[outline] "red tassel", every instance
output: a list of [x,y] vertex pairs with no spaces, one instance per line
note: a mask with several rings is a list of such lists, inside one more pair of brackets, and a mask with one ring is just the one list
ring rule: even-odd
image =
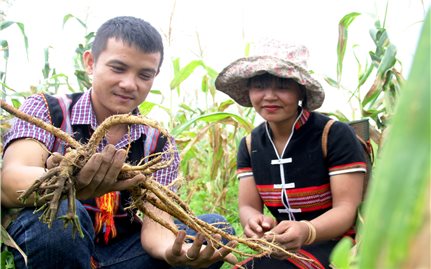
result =
[[111,192],[95,199],[98,209],[99,207],[100,212],[97,212],[95,218],[95,231],[97,235],[101,232],[104,232],[104,239],[105,243],[108,243],[110,239],[116,237],[117,231],[115,226],[114,215],[117,211],[119,202],[119,192]]
[[98,266],[98,264],[95,260],[93,256],[91,256],[90,259],[90,263],[91,269],[96,269]]

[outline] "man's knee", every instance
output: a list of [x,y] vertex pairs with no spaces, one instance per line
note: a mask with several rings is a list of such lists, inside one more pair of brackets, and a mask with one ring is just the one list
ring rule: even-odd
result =
[[211,213],[213,214],[206,214],[198,216],[198,218],[204,221],[221,230],[229,234],[234,235],[235,235],[235,231],[233,227],[227,220],[224,216],[217,214]]
[[[50,227],[39,219],[41,212],[34,213],[34,209],[30,208],[23,209],[16,219],[14,220],[8,228],[8,232],[20,248],[24,250],[31,265],[40,265],[42,260],[46,261],[47,257],[51,258],[53,264],[59,264],[54,261],[56,258],[61,265],[62,260],[66,262],[70,256],[70,260],[76,260],[77,255],[90,256],[94,248],[93,237],[94,239],[94,230],[91,219],[82,205],[78,200],[76,206],[76,212],[79,221],[77,222],[83,233],[83,238],[73,230],[72,223],[68,223],[66,228],[64,219],[59,218],[67,213],[67,201],[65,200],[60,203],[58,214]],[[14,252],[16,264],[22,264],[23,260],[21,254]]]

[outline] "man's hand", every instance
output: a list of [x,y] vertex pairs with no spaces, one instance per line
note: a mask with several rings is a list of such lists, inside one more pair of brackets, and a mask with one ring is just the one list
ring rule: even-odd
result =
[[[171,248],[166,251],[166,261],[171,265],[175,266],[186,265],[195,268],[207,268],[212,264],[219,261],[224,260],[232,264],[234,264],[238,262],[235,256],[232,254],[230,249],[223,247],[216,249],[208,241],[208,245],[204,245],[205,237],[199,233],[192,244],[185,244],[184,241],[186,235],[185,231],[179,231],[177,236]],[[233,248],[237,245],[237,241],[232,241],[227,244],[228,247]],[[221,240],[221,235],[215,235],[216,240]]]
[[109,144],[104,148],[102,152],[94,154],[82,168],[78,174],[76,184],[77,194],[77,198],[83,200],[100,196],[108,192],[125,190],[135,185],[139,181],[143,179],[144,175],[138,175],[130,179],[118,181],[116,180],[124,164],[124,162],[127,156],[126,151],[123,149],[116,150],[114,146]]
[[57,152],[53,152],[55,153],[51,154],[46,161],[46,168],[49,169],[56,167],[59,165],[64,156]]

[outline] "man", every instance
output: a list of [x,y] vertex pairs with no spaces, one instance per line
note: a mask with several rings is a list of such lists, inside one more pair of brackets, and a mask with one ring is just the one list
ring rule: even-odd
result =
[[[2,176],[2,206],[8,208],[25,207],[7,230],[28,256],[27,268],[169,268],[173,266],[207,267],[217,262],[214,266],[219,267],[224,257],[233,258],[228,249],[222,248],[216,251],[213,247],[203,245],[205,238],[199,234],[193,243],[184,244],[185,232],[181,230],[176,237],[169,231],[148,217],[144,218],[142,223],[136,218],[123,210],[129,198],[128,189],[141,180],[141,175],[122,181],[116,180],[125,161],[134,162],[143,157],[144,152],[138,153],[148,139],[153,139],[157,152],[164,152],[169,144],[159,136],[151,136],[146,127],[135,125],[117,125],[109,129],[99,148],[99,152],[93,155],[79,173],[76,180],[77,213],[84,233],[84,238],[72,238],[70,227],[64,230],[62,220],[55,220],[51,228],[37,220],[40,213],[33,214],[34,201],[29,199],[24,205],[18,199],[19,191],[29,188],[35,180],[45,173],[45,167],[51,167],[55,157],[49,157],[49,152],[53,151],[56,141],[53,135],[21,120],[17,120],[5,137]],[[81,95],[75,95],[67,112],[75,139],[85,142],[97,127],[107,118],[115,114],[138,113],[137,108],[146,98],[160,69],[163,59],[163,45],[161,37],[157,30],[144,20],[132,17],[116,17],[104,23],[97,32],[91,51],[85,52],[83,58],[86,70],[93,77],[92,88]],[[22,111],[51,123],[52,120],[46,95],[33,95],[27,99],[21,107]],[[177,177],[179,159],[177,152],[173,163],[168,167],[154,173],[154,178],[161,183],[167,185]],[[172,216],[148,204],[148,206],[153,213],[173,224]],[[25,267],[22,257],[17,252],[15,258],[17,268]],[[63,216],[67,209],[67,202],[62,200],[58,214]],[[127,154],[125,150],[132,141],[132,150]],[[119,202],[120,206],[116,211],[111,209]],[[236,243],[230,242],[230,247]]]

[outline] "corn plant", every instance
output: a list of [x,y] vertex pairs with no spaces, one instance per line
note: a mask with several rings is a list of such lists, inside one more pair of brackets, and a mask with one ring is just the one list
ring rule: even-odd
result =
[[[162,101],[158,103],[145,102],[139,106],[141,113],[146,114],[156,109],[161,109],[169,115],[168,129],[175,138],[182,158],[180,167],[184,182],[179,191],[182,196],[196,213],[217,212],[225,215],[241,235],[237,211],[237,182],[235,178],[237,146],[241,138],[253,129],[255,115],[253,110],[239,107],[231,100],[219,101],[214,85],[214,80],[218,72],[208,66],[203,59],[194,60],[181,67],[180,58],[176,58],[171,62],[174,73],[169,90],[152,90],[151,94],[162,95]],[[403,79],[400,74],[395,46],[390,42],[383,24],[377,21],[370,33],[376,47],[363,64],[363,60],[356,56],[358,68],[357,85],[355,89],[345,89],[342,84],[343,62],[347,50],[348,28],[360,13],[349,13],[341,19],[339,25],[340,34],[337,47],[337,79],[325,78],[330,85],[351,92],[352,100],[359,108],[362,117],[370,118],[373,122],[374,134],[373,139],[379,145],[383,140],[381,136],[389,125],[396,124],[399,111],[395,109],[398,95],[412,94],[411,86],[402,87]],[[23,98],[37,91],[57,91],[60,84],[67,85],[69,92],[82,91],[91,85],[90,79],[85,73],[81,61],[83,52],[90,47],[94,34],[86,32],[83,43],[78,45],[74,59],[75,75],[78,82],[78,89],[70,86],[68,77],[52,69],[49,64],[49,49],[46,50],[46,65],[42,68],[45,84],[37,86],[25,92],[16,92],[6,85],[8,50],[7,40],[0,40],[5,61],[5,72],[0,73],[3,94],[10,97],[15,107],[19,107]],[[350,256],[351,246],[342,241],[338,251],[334,255],[334,264],[341,269],[346,264],[351,265],[352,259],[359,261],[363,269],[375,261],[376,257],[370,257],[367,250],[368,244],[380,244],[369,234],[372,230],[371,225],[380,228],[373,215],[386,213],[385,217],[394,218],[393,214],[382,212],[380,206],[376,206],[376,213],[373,213],[374,204],[382,203],[383,198],[375,198],[377,191],[371,190],[370,200],[367,200],[366,215],[367,219],[360,233],[362,239],[359,258]],[[407,241],[417,229],[422,219],[421,213],[416,213],[419,217],[414,225],[414,220],[405,221],[396,226],[403,235],[403,242]],[[184,82],[190,80],[199,68],[205,72],[198,80],[196,89],[185,86]],[[407,193],[411,196],[416,190],[418,200],[423,201],[423,186],[427,184],[417,178],[417,186]],[[390,165],[384,152],[378,166],[386,167],[387,172],[395,173]],[[87,30],[86,24],[80,19],[68,13],[63,20],[63,25],[73,18]],[[428,133],[428,147],[423,147],[419,153],[423,154],[423,150],[429,149],[429,126],[423,125],[422,140]],[[429,93],[421,92],[416,101],[429,102]],[[336,111],[327,113],[333,115],[344,121],[353,120]],[[382,179],[370,187],[377,189],[379,184],[389,188],[389,182]],[[28,44],[22,24],[16,23],[23,34],[26,48]],[[200,104],[193,96],[204,95],[204,106]],[[376,171],[376,177],[387,177],[382,168]],[[391,211],[396,212],[401,203],[393,203]],[[0,31],[15,23],[1,23]],[[421,212],[422,207],[416,203],[413,212]],[[387,194],[388,201],[393,201],[395,194]],[[429,54],[422,52],[422,59],[429,59]],[[170,98],[163,98],[163,92],[168,92]],[[401,131],[391,130],[391,137]],[[399,135],[403,139],[414,141],[416,137],[405,138]],[[386,148],[394,148],[388,140]],[[417,174],[412,171],[412,175],[406,175],[404,179]],[[179,104],[174,104],[171,100],[179,100]],[[410,116],[405,122],[409,122],[414,116]],[[429,166],[426,172],[429,180]],[[410,230],[403,230],[407,227],[414,227]],[[372,86],[366,88],[370,80]],[[397,169],[404,166],[396,164]],[[2,125],[2,131],[8,128]],[[384,244],[385,250],[390,248]],[[411,149],[417,149],[412,144]],[[399,248],[398,252],[406,250]],[[391,219],[391,223],[398,221]],[[429,62],[427,71],[429,75]]]
[[[181,171],[184,176],[185,182],[189,184],[184,188],[183,193],[186,200],[196,204],[209,206],[195,206],[200,211],[208,211],[226,213],[226,202],[231,201],[226,199],[230,185],[235,183],[236,159],[236,150],[239,139],[253,129],[253,124],[244,114],[243,116],[227,111],[236,106],[232,100],[217,102],[214,80],[218,73],[206,65],[203,60],[192,61],[180,69],[178,58],[173,62],[175,73],[171,85],[171,93],[174,89],[177,94],[190,97],[190,89],[180,90],[180,86],[199,66],[206,71],[202,77],[200,90],[207,101],[202,108],[185,103],[179,105],[180,109],[172,119],[171,124],[171,133],[176,138],[181,154]],[[250,113],[250,110],[243,113]]]
[[[83,91],[91,87],[91,82],[90,78],[85,69],[83,62],[83,54],[85,51],[90,49],[95,36],[95,32],[88,32],[88,28],[86,23],[81,19],[77,17],[72,14],[67,14],[63,19],[63,28],[67,22],[72,19],[76,20],[85,30],[85,36],[83,42],[79,44],[75,51],[74,62],[74,66],[75,70],[74,74],[77,80],[79,89],[77,91]],[[75,90],[69,89],[73,92]]]
[[[171,125],[171,133],[176,139],[180,153],[181,161],[180,168],[184,183],[180,189],[181,196],[190,206],[196,214],[215,212],[224,215],[233,226],[238,235],[242,235],[242,229],[237,212],[237,198],[238,182],[236,178],[236,153],[240,139],[253,129],[255,112],[251,109],[244,109],[235,104],[233,100],[217,101],[214,83],[217,73],[207,66],[203,60],[192,61],[181,68],[178,59],[173,60],[175,75],[171,82],[171,91],[183,98],[184,102],[179,105],[179,111],[172,116]],[[200,92],[206,101],[203,108],[198,106],[196,100],[190,100],[192,89],[181,87],[181,83],[190,77],[197,68],[202,68],[207,71],[201,77]],[[226,265],[222,268],[230,268]],[[241,250],[247,252],[246,248]]]
[[[374,26],[370,31],[370,35],[375,45],[375,50],[369,52],[369,59],[365,59],[365,65],[362,60],[355,53],[354,55],[358,66],[357,85],[355,89],[347,89],[341,84],[343,68],[343,64],[348,42],[349,27],[361,13],[353,12],[344,16],[339,23],[339,34],[337,46],[337,79],[333,79],[329,77],[325,77],[326,82],[335,88],[349,91],[352,94],[350,99],[360,112],[360,118],[369,118],[372,122],[370,131],[372,140],[379,146],[382,141],[382,136],[387,125],[387,121],[391,118],[401,86],[404,80],[400,71],[401,67],[397,58],[397,52],[396,47],[390,40],[384,24],[377,20]],[[350,121],[355,119],[350,119],[339,111],[326,113],[334,116],[343,121]],[[371,83],[371,87],[367,85]]]
[[52,94],[57,94],[60,88],[66,87],[68,92],[81,92],[91,87],[91,83],[90,78],[85,70],[83,62],[83,53],[90,48],[95,35],[94,32],[87,33],[88,28],[85,22],[79,18],[71,14],[68,14],[63,17],[63,29],[67,22],[73,19],[79,23],[79,25],[83,27],[85,31],[85,35],[83,43],[80,43],[75,50],[75,54],[73,58],[74,68],[74,75],[76,79],[77,85],[72,85],[69,76],[63,73],[57,73],[56,68],[51,68],[49,60],[49,53],[50,49],[49,47],[44,49],[44,55],[45,63],[42,71],[44,80],[41,84],[37,86],[37,91],[41,91]]
[[[9,53],[10,49],[8,40],[4,40],[0,40],[2,56],[4,65],[0,73],[1,95],[2,98],[8,96],[16,107],[19,107],[23,98],[29,93],[16,91],[7,86],[6,82],[7,78],[7,74],[9,57]],[[8,21],[2,21],[0,24],[0,32],[10,27],[15,25],[19,30],[22,36],[26,55],[28,59],[28,53],[29,43],[27,35],[25,31],[25,26],[22,22]]]
[[[96,33],[92,32],[87,33],[87,26],[84,21],[71,14],[66,14],[63,19],[63,28],[70,19],[74,19],[85,29],[85,35],[83,43],[78,44],[73,61],[75,70],[74,74],[76,78],[78,89],[70,81],[69,76],[58,71],[50,66],[50,47],[44,48],[44,64],[41,71],[42,75],[41,81],[38,85],[34,85],[27,89],[20,89],[16,90],[9,87],[6,82],[7,76],[7,64],[9,60],[9,45],[7,40],[0,40],[2,48],[4,63],[3,71],[0,71],[1,89],[2,97],[8,96],[16,108],[20,106],[23,99],[37,92],[43,92],[52,94],[56,94],[61,87],[66,87],[67,91],[70,92],[82,91],[91,87],[91,82],[89,77],[85,71],[82,60],[82,55],[85,50],[89,49]],[[20,31],[23,38],[26,54],[28,58],[29,41],[25,31],[25,26],[22,22],[6,21],[0,22],[0,32],[11,26],[16,25]]]
[[[430,185],[430,85],[430,29],[431,19],[429,10],[422,31],[415,55],[411,71],[407,81],[401,88],[399,102],[395,107],[394,114],[388,124],[388,135],[383,144],[383,148],[380,156],[377,160],[374,178],[370,185],[369,194],[365,202],[364,215],[366,221],[359,224],[357,253],[352,256],[351,243],[346,240],[339,243],[336,249],[332,254],[334,268],[429,268],[429,261],[430,247],[429,241],[430,213],[429,209]],[[427,73],[427,80],[422,76]]]

